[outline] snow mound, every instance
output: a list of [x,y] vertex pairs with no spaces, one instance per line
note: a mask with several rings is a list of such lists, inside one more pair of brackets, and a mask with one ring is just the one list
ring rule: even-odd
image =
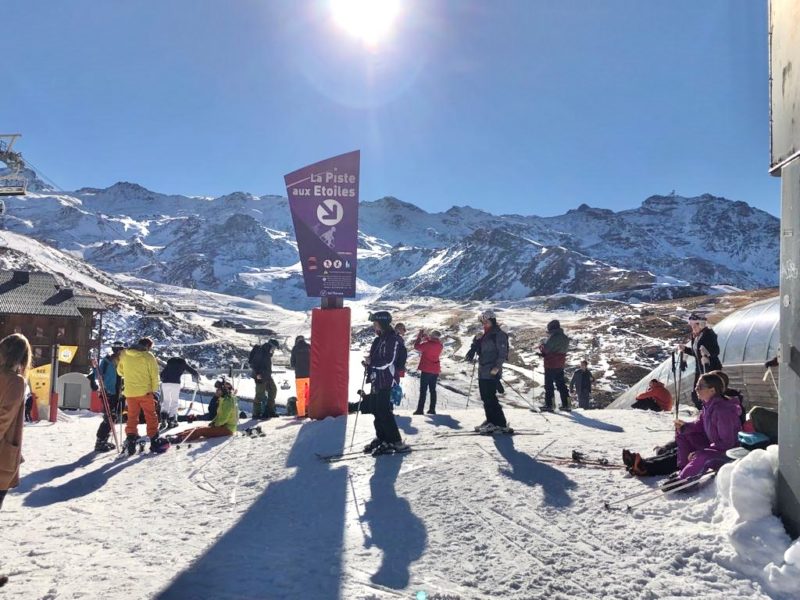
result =
[[728,538],[736,554],[734,561],[745,572],[760,579],[780,597],[795,598],[800,597],[800,539],[792,543],[779,518],[773,515],[776,503],[776,495],[778,463],[778,446],[774,445],[765,450],[755,450],[739,461],[723,466],[717,477],[717,488],[726,521]]

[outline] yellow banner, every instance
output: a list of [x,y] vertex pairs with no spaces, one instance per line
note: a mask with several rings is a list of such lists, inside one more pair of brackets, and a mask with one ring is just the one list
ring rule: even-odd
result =
[[48,364],[30,370],[28,377],[31,389],[36,398],[37,406],[49,407],[51,392],[52,365]]
[[71,363],[76,354],[77,354],[78,346],[59,346],[58,353],[58,359],[59,361],[67,364]]

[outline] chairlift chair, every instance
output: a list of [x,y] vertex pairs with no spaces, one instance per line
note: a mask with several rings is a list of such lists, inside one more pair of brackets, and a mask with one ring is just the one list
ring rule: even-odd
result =
[[13,147],[14,143],[21,134],[0,134],[0,161],[6,164],[11,173],[0,176],[0,196],[9,196],[26,195],[27,179],[20,174],[25,165],[24,161],[20,153],[13,151]]

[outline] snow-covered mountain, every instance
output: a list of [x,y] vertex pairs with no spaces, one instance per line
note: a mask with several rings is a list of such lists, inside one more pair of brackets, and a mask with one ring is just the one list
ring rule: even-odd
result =
[[[724,284],[745,288],[777,285],[779,245],[779,219],[743,203],[705,195],[699,197],[653,196],[636,209],[618,212],[583,205],[558,217],[495,215],[467,207],[454,207],[443,213],[429,213],[412,204],[389,197],[360,204],[359,294],[390,298],[411,294],[463,299],[511,300],[529,296],[568,292],[626,293],[673,296],[693,291],[688,282],[706,285]],[[120,182],[106,189],[83,188],[73,192],[57,192],[36,181],[31,195],[6,199],[5,228],[33,236],[108,271],[160,282],[254,298],[265,297],[286,308],[303,309],[315,304],[305,297],[291,218],[285,197],[259,196],[238,192],[216,198],[159,194],[136,184]]]

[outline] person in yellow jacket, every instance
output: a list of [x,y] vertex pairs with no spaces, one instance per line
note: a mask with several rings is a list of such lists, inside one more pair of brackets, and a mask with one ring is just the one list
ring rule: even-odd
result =
[[181,432],[171,437],[172,442],[179,443],[188,440],[194,440],[217,437],[232,436],[237,430],[239,417],[238,398],[234,395],[231,383],[223,379],[219,388],[221,393],[216,414],[209,427],[198,427]]
[[151,451],[158,452],[164,451],[168,446],[167,442],[158,437],[159,429],[159,423],[155,405],[155,395],[159,385],[159,370],[157,362],[151,351],[154,342],[148,338],[142,338],[133,346],[122,351],[117,367],[118,374],[124,379],[124,393],[126,398],[128,417],[126,427],[126,449],[129,454],[133,454],[138,436],[138,426],[140,410],[144,413],[147,429],[147,434],[151,441]]

